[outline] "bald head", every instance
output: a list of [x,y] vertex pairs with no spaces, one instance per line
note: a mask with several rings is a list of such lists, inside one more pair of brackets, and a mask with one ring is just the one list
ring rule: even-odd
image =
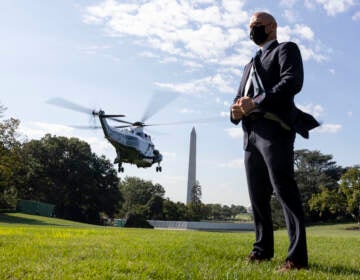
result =
[[260,21],[264,24],[264,23],[266,24],[275,23],[276,25],[276,21],[274,17],[270,14],[266,12],[258,11],[260,12],[255,12],[252,16],[250,21],[250,25],[252,23],[253,19]]
[[257,42],[254,40],[257,45],[261,46],[264,44],[269,41],[277,38],[277,32],[276,34],[277,27],[277,23],[274,17],[270,14],[266,12],[258,11],[260,12],[255,12],[252,16],[250,20],[249,27],[251,32],[253,32],[254,27],[257,28],[264,28],[264,32],[265,32],[267,36],[264,42]]

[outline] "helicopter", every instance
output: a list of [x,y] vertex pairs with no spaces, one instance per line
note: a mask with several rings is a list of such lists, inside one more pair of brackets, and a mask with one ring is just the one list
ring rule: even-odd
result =
[[[207,122],[217,120],[219,118],[209,118],[195,121],[193,120],[153,124],[148,124],[144,122],[158,112],[164,107],[175,99],[179,95],[173,94],[166,95],[157,93],[153,97],[142,117],[141,121],[131,122],[121,119],[126,116],[122,114],[106,114],[104,110],[93,110],[82,106],[65,99],[57,97],[48,100],[47,103],[71,110],[87,114],[98,118],[101,126],[86,126],[72,125],[71,127],[79,129],[102,129],[105,137],[112,145],[115,149],[117,155],[113,163],[118,164],[118,172],[124,172],[123,163],[135,164],[137,167],[148,168],[157,163],[156,172],[162,172],[161,164],[163,157],[152,141],[151,136],[144,131],[144,127],[163,125],[173,125],[198,122]],[[122,124],[120,125],[110,125],[108,120]]]
[[[151,124],[144,123],[145,120],[161,109],[159,107],[154,112],[153,106],[149,106],[144,115],[141,121],[131,122],[120,119],[126,116],[122,114],[106,114],[104,110],[98,110],[98,111],[87,108],[62,98],[57,97],[48,100],[47,103],[71,110],[87,114],[98,118],[101,126],[80,126],[72,125],[71,127],[79,129],[102,129],[105,137],[112,145],[115,149],[117,155],[114,161],[115,164],[118,164],[118,172],[124,172],[123,163],[135,164],[138,167],[146,168],[156,164],[156,172],[162,172],[162,168],[160,164],[163,159],[162,155],[151,140],[151,136],[144,131],[144,126],[151,126]],[[110,125],[108,120],[119,123],[123,125]],[[156,126],[161,124],[152,124]],[[165,107],[165,104],[160,105]]]

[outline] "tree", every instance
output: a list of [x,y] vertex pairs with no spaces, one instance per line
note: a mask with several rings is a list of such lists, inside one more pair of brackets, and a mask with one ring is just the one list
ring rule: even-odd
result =
[[17,195],[16,184],[19,180],[17,174],[21,168],[22,163],[20,150],[21,144],[18,139],[17,130],[20,123],[19,120],[11,118],[7,120],[0,122],[0,208],[11,208],[15,206],[16,200]]
[[26,178],[23,184],[18,188],[19,196],[25,199],[31,199],[51,203],[56,205],[55,210],[56,216],[62,218],[91,223],[100,223],[100,212],[104,212],[111,217],[118,209],[121,196],[117,186],[119,181],[117,174],[111,163],[103,157],[99,157],[92,153],[89,144],[76,138],[57,137],[48,134],[39,140],[33,140],[23,145],[22,151],[24,155],[24,162],[26,166],[24,178]]
[[0,118],[4,117],[3,116],[3,114],[6,110],[7,109],[4,105],[0,104]]
[[[310,151],[305,149],[303,150],[296,150],[294,153],[294,162],[295,178],[299,188],[306,220],[308,222],[314,222],[336,216],[336,214],[328,211],[323,211],[321,215],[315,206],[315,201],[312,202],[314,208],[310,208],[310,201],[313,196],[322,192],[323,188],[325,188],[330,191],[338,189],[338,182],[345,169],[336,165],[336,162],[332,160],[332,155],[325,155],[317,151]],[[274,227],[276,228],[285,226],[284,216],[282,207],[275,194],[271,200],[272,215]]]
[[337,189],[331,190],[323,186],[321,192],[313,195],[309,202],[310,209],[317,212],[326,219],[334,218],[334,214],[338,218],[345,219],[347,215],[353,217],[360,224],[360,166],[355,166],[350,168],[341,176],[340,181],[339,187]]
[[307,221],[317,221],[319,218],[316,214],[315,217],[311,211],[308,203],[314,193],[315,194],[321,192],[321,186],[322,186],[330,190],[335,190],[338,186],[338,182],[345,169],[336,165],[336,162],[332,160],[333,156],[331,155],[325,155],[317,151],[311,151],[304,149],[306,150],[296,150],[294,154],[295,179],[296,179],[301,195],[304,210]]
[[360,224],[360,166],[355,166],[348,169],[341,177],[340,182],[340,186],[339,191],[345,196],[346,200],[346,209],[349,214],[351,214],[354,219]]
[[202,217],[202,209],[201,194],[202,196],[201,186],[197,180],[195,184],[192,188],[191,191],[191,202],[187,205],[188,211],[188,219],[191,220],[200,220]]
[[157,219],[162,217],[163,209],[163,198],[165,191],[163,187],[159,184],[154,184],[150,181],[146,181],[136,177],[127,177],[122,181],[120,182],[119,187],[122,194],[123,194],[124,202],[119,214],[126,217],[129,213],[133,213],[140,214],[144,216],[148,219]]
[[230,206],[231,210],[231,214],[232,218],[236,218],[236,217],[238,214],[247,213],[247,211],[245,207],[240,205],[235,205],[233,204]]
[[166,220],[171,221],[171,220],[175,221],[184,220],[186,216],[186,208],[184,204],[183,205],[182,210],[179,206],[179,204],[172,201],[168,198],[167,198],[163,200],[163,219]]
[[210,208],[210,217],[214,220],[221,220],[222,218],[222,208],[221,204],[208,204],[208,205]]
[[197,180],[194,186],[192,186],[191,193],[191,202],[195,204],[197,204],[201,203],[201,199],[202,193],[201,186]]
[[232,212],[230,207],[226,205],[223,205],[222,208],[222,213],[223,219],[230,219],[232,216]]
[[311,211],[317,212],[322,219],[323,220],[332,220],[332,219],[344,217],[346,214],[345,207],[346,209],[346,198],[343,193],[339,192],[339,189],[330,190],[324,186],[321,187],[321,192],[314,194],[309,201],[309,206]]

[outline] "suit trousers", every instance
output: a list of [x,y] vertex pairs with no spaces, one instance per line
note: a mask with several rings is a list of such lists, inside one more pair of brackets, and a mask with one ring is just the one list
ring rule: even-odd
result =
[[290,243],[286,260],[290,260],[299,265],[307,266],[308,262],[304,216],[300,194],[294,176],[294,150],[295,132],[283,129],[278,123],[272,120],[261,118],[251,120],[243,119],[244,136],[245,164],[250,199],[254,218],[256,236],[256,240],[253,246],[253,252],[260,257],[267,258],[272,258],[274,254],[274,240],[270,202],[273,192],[277,196],[282,206],[284,212]]

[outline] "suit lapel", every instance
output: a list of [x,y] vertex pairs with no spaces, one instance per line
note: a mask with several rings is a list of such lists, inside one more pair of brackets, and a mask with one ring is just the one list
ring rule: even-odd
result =
[[275,40],[263,53],[260,60],[262,62],[271,51],[276,48],[279,44],[277,40]]
[[[248,79],[253,62],[253,59],[251,59],[251,61],[245,66],[244,71],[243,73],[240,87],[241,91],[241,96],[244,96],[245,91],[246,83]],[[270,54],[272,50],[276,48],[279,44],[277,40],[275,40],[264,52],[262,55],[260,60],[261,62]]]
[[242,77],[241,86],[241,96],[244,96],[244,93],[246,85],[250,72],[252,65],[253,58],[245,67],[244,72]]

